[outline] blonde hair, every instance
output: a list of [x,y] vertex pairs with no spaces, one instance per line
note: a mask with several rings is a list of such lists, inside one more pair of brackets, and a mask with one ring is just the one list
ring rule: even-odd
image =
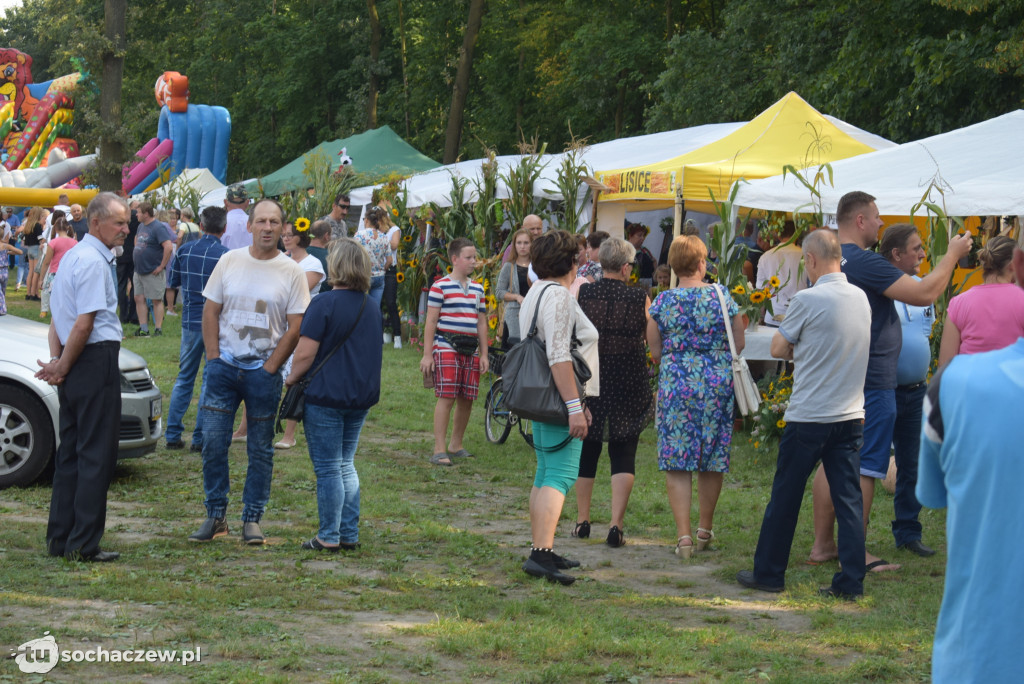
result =
[[707,258],[707,248],[699,237],[691,235],[680,235],[674,239],[670,246],[668,258],[668,262],[677,277],[687,277],[696,274],[701,260]]
[[370,290],[371,269],[372,265],[369,254],[357,241],[348,237],[342,237],[331,241],[328,251],[327,260],[329,283],[332,287],[341,287],[366,293]]

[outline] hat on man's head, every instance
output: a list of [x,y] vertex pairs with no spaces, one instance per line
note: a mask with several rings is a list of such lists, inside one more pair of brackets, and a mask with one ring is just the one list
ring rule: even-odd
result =
[[226,200],[231,203],[236,204],[240,204],[248,201],[249,197],[244,185],[241,183],[237,183],[229,186],[226,192]]
[[2,212],[6,214],[13,214],[13,208],[8,206],[4,206],[6,207],[2,207]]

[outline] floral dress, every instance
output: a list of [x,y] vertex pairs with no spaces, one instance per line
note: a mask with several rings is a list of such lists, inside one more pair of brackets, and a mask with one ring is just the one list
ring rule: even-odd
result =
[[390,243],[385,234],[376,230],[364,228],[356,233],[355,238],[367,251],[371,258],[371,277],[384,277],[386,269],[386,261],[391,252]]
[[[714,287],[674,288],[660,294],[650,308],[650,315],[657,322],[662,339],[662,357],[660,367],[656,424],[658,435],[658,461],[660,470],[728,472],[733,420],[733,383],[729,345],[721,307]],[[738,313],[738,307],[728,295],[726,299],[730,318]]]

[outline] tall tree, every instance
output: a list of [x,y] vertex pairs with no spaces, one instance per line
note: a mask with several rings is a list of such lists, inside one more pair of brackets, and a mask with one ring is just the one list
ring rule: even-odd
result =
[[446,131],[443,163],[448,164],[455,162],[458,158],[461,141],[465,107],[468,94],[472,70],[474,49],[480,30],[484,8],[484,0],[470,0],[469,12],[453,88]]
[[99,185],[101,189],[115,191],[121,188],[120,164],[124,158],[123,147],[117,131],[121,123],[121,95],[126,39],[125,33],[127,6],[126,0],[105,0],[105,36],[108,42],[102,53],[102,76],[100,98],[101,116],[105,129],[101,137]]
[[382,38],[381,24],[375,0],[367,0],[370,31],[369,56],[369,89],[367,99],[367,110],[366,125],[368,129],[377,129],[377,102],[380,85],[378,72]]

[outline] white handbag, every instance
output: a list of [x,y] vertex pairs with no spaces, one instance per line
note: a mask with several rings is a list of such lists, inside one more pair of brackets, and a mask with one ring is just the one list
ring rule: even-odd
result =
[[718,285],[714,285],[721,306],[732,358],[732,367],[734,383],[734,392],[737,408],[744,417],[757,412],[761,404],[761,398],[760,393],[753,379],[746,360],[737,353],[733,335],[731,321],[725,299],[724,288]]

